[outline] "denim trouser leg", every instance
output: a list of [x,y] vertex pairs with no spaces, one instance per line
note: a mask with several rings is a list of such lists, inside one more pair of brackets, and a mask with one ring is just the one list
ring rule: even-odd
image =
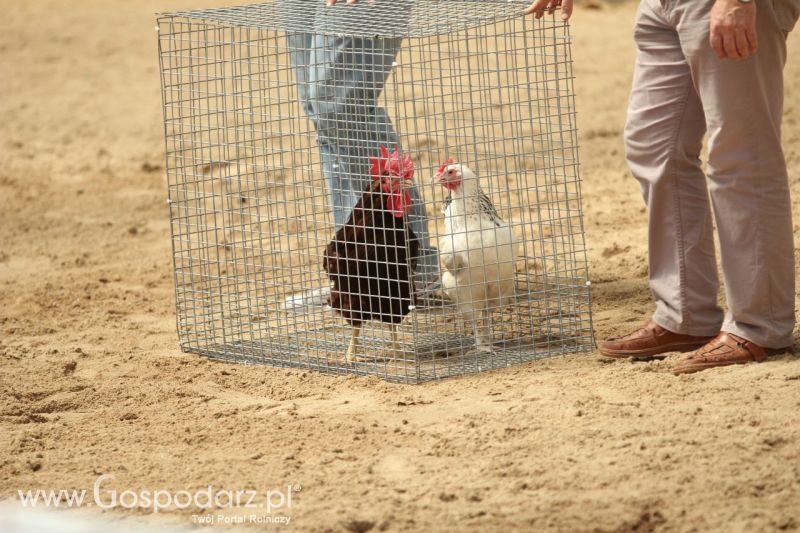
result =
[[[374,39],[346,36],[319,35],[310,33],[288,33],[287,38],[296,77],[299,98],[303,108],[315,126],[322,165],[337,228],[343,226],[371,179],[369,158],[378,155],[381,143],[391,150],[399,147],[399,140],[385,109],[378,105],[378,100],[401,45],[402,39]],[[439,275],[437,251],[430,249],[426,214],[417,187],[411,188],[412,206],[408,216],[411,228],[420,241],[421,255],[416,269],[421,282],[431,281]]]

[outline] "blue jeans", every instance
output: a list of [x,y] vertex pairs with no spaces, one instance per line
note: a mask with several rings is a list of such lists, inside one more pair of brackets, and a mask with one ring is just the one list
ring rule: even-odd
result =
[[[287,32],[287,41],[295,74],[299,99],[303,109],[315,126],[317,141],[336,228],[343,227],[371,179],[369,158],[378,156],[381,143],[391,150],[400,149],[398,136],[385,109],[377,103],[403,39],[371,38]],[[416,271],[418,281],[425,283],[438,278],[439,271],[437,250],[430,247],[427,218],[416,184],[411,190],[412,204],[408,217],[409,224],[420,243],[420,254]]]

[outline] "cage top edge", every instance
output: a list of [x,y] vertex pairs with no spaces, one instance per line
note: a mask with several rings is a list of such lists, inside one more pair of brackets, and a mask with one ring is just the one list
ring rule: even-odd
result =
[[312,33],[317,35],[369,37],[378,38],[409,38],[430,37],[452,33],[484,25],[494,24],[513,18],[522,16],[523,9],[529,4],[528,0],[363,0],[355,5],[347,5],[343,0],[333,6],[326,6],[322,0],[272,0],[267,2],[237,6],[197,10],[162,12],[156,13],[159,22],[175,19],[184,19],[218,25],[295,33]]

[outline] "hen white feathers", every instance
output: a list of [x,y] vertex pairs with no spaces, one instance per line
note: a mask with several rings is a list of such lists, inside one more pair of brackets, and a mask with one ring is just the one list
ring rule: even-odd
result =
[[[442,210],[445,216],[446,233],[439,240],[439,251],[443,268],[442,285],[445,292],[455,303],[465,320],[473,324],[477,351],[493,353],[493,343],[491,333],[490,311],[510,304],[515,294],[515,270],[517,241],[512,228],[499,217],[490,200],[481,189],[476,174],[465,165],[451,163],[442,166],[435,177],[450,193]],[[479,328],[479,319],[484,324]]]

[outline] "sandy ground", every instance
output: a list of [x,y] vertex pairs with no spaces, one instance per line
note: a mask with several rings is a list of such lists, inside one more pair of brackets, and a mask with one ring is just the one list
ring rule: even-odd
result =
[[[289,530],[404,530],[721,531],[790,530],[800,527],[800,359],[789,355],[758,364],[675,378],[669,370],[676,357],[649,363],[606,362],[596,354],[551,359],[489,373],[411,387],[362,378],[337,378],[307,372],[216,363],[177,350],[163,166],[163,148],[153,12],[198,3],[180,0],[106,1],[4,1],[0,33],[0,465],[0,499],[15,500],[18,489],[89,489],[100,474],[114,474],[108,488],[195,490],[211,485],[222,490],[295,488]],[[573,25],[587,227],[598,339],[627,330],[652,312],[646,281],[644,209],[622,159],[621,132],[633,58],[631,31],[634,4],[578,11]],[[800,34],[791,35],[787,82],[785,141],[795,199],[800,190]],[[165,512],[154,518],[141,511],[106,511],[127,520],[160,520],[191,527],[191,510]]]

